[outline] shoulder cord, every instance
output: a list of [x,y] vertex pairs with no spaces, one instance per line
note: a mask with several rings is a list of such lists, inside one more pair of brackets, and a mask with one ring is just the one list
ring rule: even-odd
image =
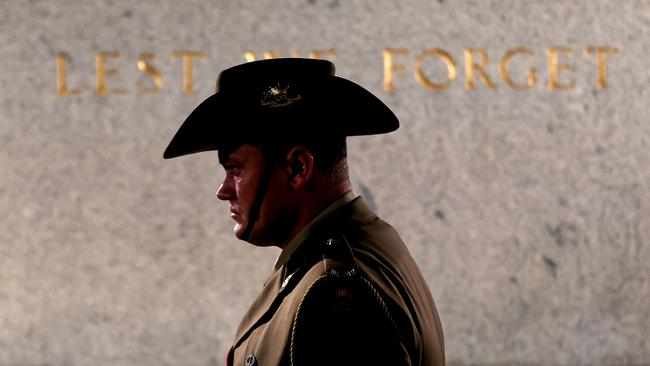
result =
[[[233,344],[231,348],[235,349],[241,345],[259,325],[270,319],[283,301],[287,294],[291,292],[294,286],[296,286],[299,281],[290,281],[285,288],[282,289],[265,312],[250,328],[246,333],[240,337],[239,341]],[[292,278],[301,278],[306,273],[306,269],[301,269],[296,271]]]
[[295,350],[295,342],[298,325],[299,321],[302,320],[301,311],[305,300],[308,294],[316,287],[320,286],[327,277],[329,275],[323,275],[315,280],[315,281],[308,289],[302,297],[297,309],[294,319],[291,332],[290,347],[290,366],[296,366],[295,357],[294,358]]
[[[325,283],[325,281],[330,275],[326,274],[318,278],[308,289],[303,296],[299,304],[294,318],[291,335],[290,346],[290,366],[297,366],[294,355],[295,353],[295,343],[298,324],[302,322],[303,314],[301,310],[305,300],[311,291]],[[387,305],[373,284],[355,271],[352,276],[359,278],[365,286],[369,290],[379,305],[383,313],[392,326],[396,334],[399,341],[403,344],[403,339],[395,321],[391,314]]]

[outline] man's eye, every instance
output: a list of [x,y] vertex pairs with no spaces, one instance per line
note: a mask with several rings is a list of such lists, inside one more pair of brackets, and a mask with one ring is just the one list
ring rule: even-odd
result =
[[230,166],[226,167],[227,172],[231,173],[229,174],[237,175],[239,174],[241,170],[240,167],[234,166]]

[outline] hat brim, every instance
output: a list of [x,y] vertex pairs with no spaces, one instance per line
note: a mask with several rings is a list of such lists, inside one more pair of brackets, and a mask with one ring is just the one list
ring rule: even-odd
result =
[[351,136],[381,134],[395,131],[399,126],[398,119],[390,109],[376,97],[362,87],[346,79],[334,76],[329,76],[318,81],[310,80],[297,81],[296,94],[287,104],[271,107],[263,105],[260,101],[261,90],[250,89],[228,93],[218,92],[209,97],[196,107],[183,123],[165,150],[163,157],[167,159],[204,151],[217,150],[222,146],[236,142],[268,140],[290,136],[301,137]]

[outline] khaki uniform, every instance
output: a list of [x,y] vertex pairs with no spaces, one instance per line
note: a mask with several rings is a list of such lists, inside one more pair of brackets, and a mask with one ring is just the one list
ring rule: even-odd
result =
[[375,215],[360,197],[354,198],[350,193],[333,204],[313,221],[282,252],[274,271],[265,284],[262,291],[242,320],[227,358],[227,365],[265,366],[270,365],[445,365],[442,327],[432,297],[425,281],[404,244],[394,229]]

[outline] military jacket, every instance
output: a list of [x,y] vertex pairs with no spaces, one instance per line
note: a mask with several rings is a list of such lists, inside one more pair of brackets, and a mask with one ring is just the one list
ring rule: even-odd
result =
[[242,319],[227,357],[227,365],[245,366],[288,365],[420,365],[443,366],[445,361],[443,335],[440,320],[429,289],[415,262],[395,230],[371,211],[360,196],[333,212],[310,233],[286,262],[274,271],[264,285],[263,290]]

